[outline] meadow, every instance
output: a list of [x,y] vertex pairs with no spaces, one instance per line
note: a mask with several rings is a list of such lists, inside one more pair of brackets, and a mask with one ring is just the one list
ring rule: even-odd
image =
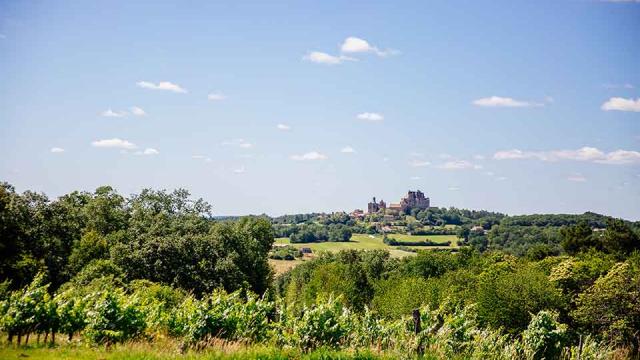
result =
[[0,342],[0,359],[16,359],[47,360],[55,359],[60,360],[92,360],[96,359],[107,360],[172,360],[176,359],[191,360],[224,360],[247,359],[332,359],[392,359],[393,357],[382,354],[365,351],[340,351],[325,349],[316,350],[306,353],[292,349],[280,349],[271,346],[253,345],[246,345],[236,342],[221,342],[200,351],[187,350],[181,351],[180,344],[170,339],[164,339],[151,342],[137,341],[114,345],[109,348],[102,346],[86,346],[80,343],[65,343],[54,346],[49,346],[41,344],[18,347],[12,347],[4,342]]
[[[392,257],[402,257],[415,255],[415,253],[401,250],[396,247],[384,244],[382,235],[357,234],[353,234],[351,240],[346,242],[331,242],[301,243],[291,244],[288,238],[275,238],[275,244],[285,244],[300,248],[308,247],[315,252],[326,251],[337,252],[343,250],[385,250],[389,251]],[[431,235],[427,236],[421,235],[392,234],[391,237],[401,242],[430,240],[431,241],[441,243],[451,242],[451,246],[434,246],[430,247],[412,246],[409,248],[420,249],[424,249],[457,248],[457,237],[454,235]]]

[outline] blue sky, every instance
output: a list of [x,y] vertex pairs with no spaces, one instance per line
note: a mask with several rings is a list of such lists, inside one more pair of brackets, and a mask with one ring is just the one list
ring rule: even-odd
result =
[[422,189],[437,206],[495,210],[511,214],[596,212],[640,220],[640,3],[632,1],[473,1],[357,2],[328,1],[254,2],[74,1],[0,1],[0,178],[21,190],[32,189],[56,196],[78,189],[91,190],[108,183],[124,194],[136,193],[145,187],[173,189],[180,186],[212,203],[216,215],[259,213],[277,214],[364,208],[372,195],[394,202],[409,189]]

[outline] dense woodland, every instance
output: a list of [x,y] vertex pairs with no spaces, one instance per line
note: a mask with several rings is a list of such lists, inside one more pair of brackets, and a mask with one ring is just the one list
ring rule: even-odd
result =
[[[588,359],[637,356],[640,345],[640,224],[595,214],[508,216],[491,212],[436,208],[414,212],[404,219],[408,233],[452,224],[465,245],[454,251],[419,250],[416,255],[392,259],[387,251],[348,251],[320,254],[275,278],[268,261],[275,236],[294,228],[285,236],[316,237],[315,241],[348,241],[351,234],[377,230],[375,217],[357,221],[344,214],[317,214],[229,219],[213,219],[211,206],[200,199],[194,201],[186,190],[166,191],[146,190],[126,198],[107,186],[92,192],[75,192],[50,200],[45,195],[27,191],[20,194],[7,183],[0,185],[0,329],[11,344],[32,342],[35,335],[54,342],[56,334],[91,344],[113,344],[129,340],[151,341],[160,337],[175,338],[183,348],[199,349],[210,343],[211,338],[311,351],[319,348],[371,350],[394,357],[429,356],[433,358],[573,358]],[[412,311],[418,308],[421,327],[416,329]],[[283,248],[281,256],[293,255]]]

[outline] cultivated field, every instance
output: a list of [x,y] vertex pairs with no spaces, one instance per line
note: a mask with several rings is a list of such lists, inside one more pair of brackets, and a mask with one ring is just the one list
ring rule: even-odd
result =
[[[382,235],[354,234],[349,242],[331,242],[309,243],[290,244],[289,238],[276,238],[276,244],[289,244],[298,248],[306,247],[311,248],[314,252],[325,251],[336,251],[352,249],[361,250],[374,250],[379,249],[388,250],[392,257],[402,257],[416,255],[414,253],[397,249],[397,247],[387,245],[383,241]],[[420,235],[391,234],[389,236],[401,242],[406,241],[423,241],[427,240],[431,241],[444,243],[451,240],[451,246],[432,246],[428,247],[414,246],[410,248],[429,250],[427,249],[449,248],[453,248],[457,247],[457,239],[455,235],[432,235],[428,236]]]

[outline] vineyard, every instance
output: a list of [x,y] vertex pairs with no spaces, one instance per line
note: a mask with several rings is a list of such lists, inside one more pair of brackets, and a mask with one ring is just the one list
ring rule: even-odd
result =
[[412,357],[427,353],[439,358],[461,358],[484,359],[488,357],[506,359],[536,357],[553,358],[557,357],[591,359],[604,358],[611,350],[588,337],[584,338],[579,346],[563,346],[567,328],[557,321],[557,313],[542,311],[534,315],[520,341],[498,331],[480,328],[475,320],[477,315],[473,306],[461,308],[446,303],[436,309],[422,308],[400,319],[387,321],[377,317],[368,310],[358,314],[342,304],[341,299],[331,297],[297,311],[280,300],[272,301],[249,292],[239,291],[229,294],[223,291],[217,291],[200,299],[181,291],[146,281],[137,281],[125,286],[119,286],[106,279],[101,279],[83,287],[63,289],[51,297],[47,286],[39,275],[28,287],[8,293],[0,306],[2,331],[6,334],[9,346],[26,345],[30,342],[56,343],[56,335],[64,335],[67,343],[77,337],[87,344],[104,346],[108,349],[133,340],[152,342],[168,338],[173,339],[177,353],[203,349],[222,340],[237,342],[245,345],[260,344],[279,349],[289,349],[290,354],[307,354],[317,350],[342,350],[351,355],[364,351],[372,356]]

